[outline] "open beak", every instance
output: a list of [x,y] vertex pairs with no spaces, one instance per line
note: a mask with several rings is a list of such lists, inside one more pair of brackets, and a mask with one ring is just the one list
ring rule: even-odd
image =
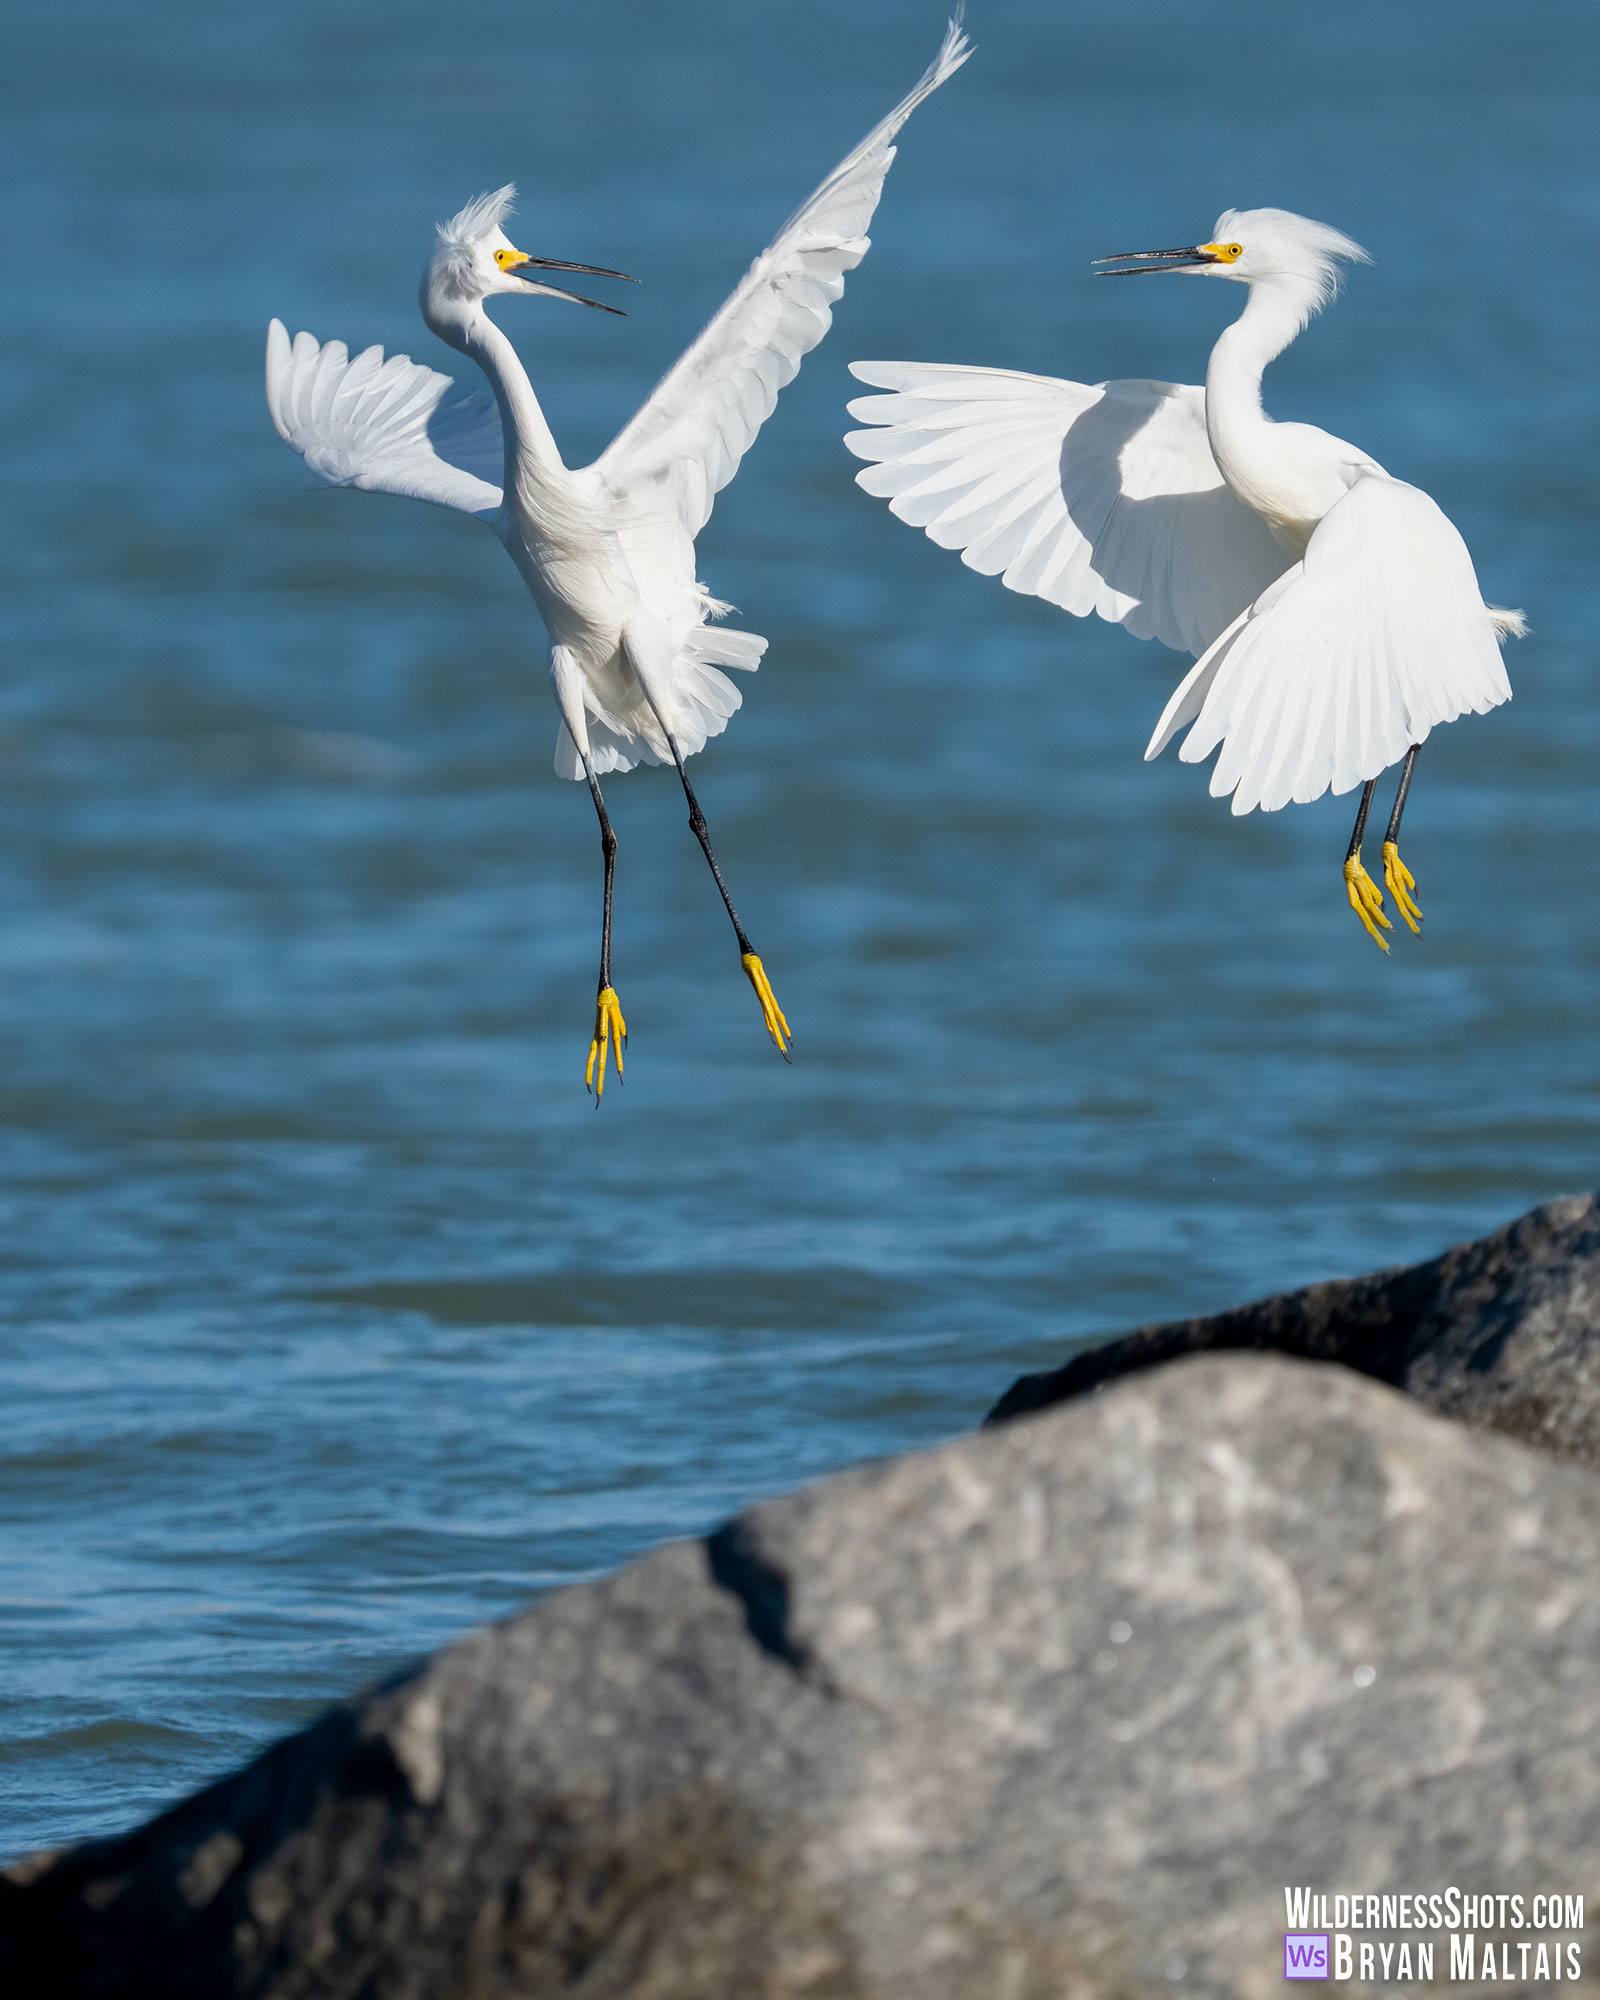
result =
[[1095,275],[1128,275],[1200,269],[1220,261],[1212,251],[1202,246],[1187,246],[1178,248],[1141,252],[1119,253],[1111,257],[1094,260],[1096,266],[1116,265],[1116,269],[1097,269]]
[[627,316],[623,310],[559,287],[540,283],[526,275],[527,268],[564,271],[605,277],[635,283],[639,281],[622,272],[583,264],[523,254],[517,262],[507,266],[530,290],[540,294],[558,297],[621,316]]
[[606,277],[634,283],[640,282],[628,274],[602,267],[595,267],[584,264],[527,255],[523,261],[539,268]]

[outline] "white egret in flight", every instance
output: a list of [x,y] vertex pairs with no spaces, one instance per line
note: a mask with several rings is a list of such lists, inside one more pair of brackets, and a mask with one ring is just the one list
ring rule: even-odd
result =
[[585,1078],[599,1102],[613,1045],[620,1077],[626,1029],[610,971],[615,845],[599,783],[601,774],[671,761],[685,789],[693,829],[718,886],[770,1036],[787,1058],[788,1025],[724,883],[684,762],[726,727],[742,696],[719,668],[756,669],[767,641],[712,623],[728,611],[696,578],[694,540],[785,385],[827,331],[847,273],[861,261],[898,132],[913,111],[965,61],[970,50],[956,18],[919,83],[828,176],[755,261],[731,296],[597,461],[579,470],[566,466],[515,349],[484,308],[493,295],[564,297],[595,306],[530,274],[551,269],[614,278],[622,273],[530,255],[514,247],[501,228],[515,191],[509,186],[475,200],[441,228],[419,290],[428,328],[483,369],[492,393],[468,390],[446,376],[374,346],[351,359],[344,344],[270,325],[266,363],[267,401],[278,431],[325,481],[432,501],[479,517],[495,531],[520,571],[548,631],[550,672],[561,719],[554,760],[558,775],[587,781],[600,824],[605,870],[597,1016]]
[[1100,259],[1105,276],[1178,271],[1248,284],[1247,305],[1213,347],[1204,388],[1135,379],[1087,385],[995,369],[888,362],[852,363],[856,377],[890,394],[856,399],[850,414],[872,428],[847,435],[849,449],[872,462],[857,482],[974,569],[1080,615],[1094,614],[1198,657],[1165,709],[1145,754],[1152,759],[1188,724],[1181,759],[1196,763],[1221,748],[1209,788],[1241,814],[1363,788],[1343,873],[1350,904],[1385,952],[1384,896],[1361,863],[1362,840],[1377,776],[1404,760],[1382,853],[1386,884],[1413,933],[1422,919],[1397,840],[1419,748],[1433,727],[1510,698],[1498,641],[1524,631],[1522,614],[1485,606],[1463,538],[1428,494],[1390,476],[1368,454],[1310,425],[1272,422],[1262,410],[1262,372],[1336,293],[1341,260],[1366,261],[1366,253],[1339,231],[1279,209],[1224,212],[1209,243]]

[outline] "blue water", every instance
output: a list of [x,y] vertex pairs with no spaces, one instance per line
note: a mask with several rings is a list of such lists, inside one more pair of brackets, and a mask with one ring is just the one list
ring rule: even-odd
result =
[[[10,224],[0,315],[0,1395],[0,1852],[106,1831],[159,1807],[408,1654],[815,1472],[970,1427],[1017,1372],[1098,1333],[1429,1252],[1599,1176],[1596,840],[1600,17],[1587,0],[1288,8],[1245,0],[995,0],[972,11],[979,55],[907,129],[865,267],[702,537],[702,575],[773,643],[739,718],[696,767],[721,858],[798,1038],[792,1071],[770,1049],[668,774],[618,780],[617,980],[632,1032],[626,1084],[595,1115],[580,1084],[592,1013],[599,870],[591,808],[549,770],[555,723],[533,611],[499,549],[477,524],[367,494],[311,492],[265,417],[259,378],[267,317],[461,367],[417,323],[413,288],[434,219],[512,175],[525,186],[518,241],[645,279],[625,321],[550,304],[504,305],[571,460],[601,447],[795,202],[915,77],[942,25],[922,0],[796,8],[280,0],[260,10],[72,0],[0,19],[0,172]],[[1343,904],[1349,800],[1234,822],[1192,768],[1139,756],[1182,660],[978,580],[857,491],[842,444],[849,357],[886,355],[1193,380],[1238,294],[1226,285],[1097,286],[1090,257],[1201,236],[1228,205],[1285,204],[1347,228],[1376,259],[1268,378],[1274,412],[1321,422],[1435,493],[1468,535],[1490,600],[1528,608],[1511,707],[1429,741],[1406,827],[1429,930],[1381,960]]]

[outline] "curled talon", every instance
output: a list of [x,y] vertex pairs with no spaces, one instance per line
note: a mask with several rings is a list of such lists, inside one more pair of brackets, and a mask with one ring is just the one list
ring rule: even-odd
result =
[[591,1044],[586,1071],[586,1089],[594,1094],[597,1110],[603,1093],[608,1057],[614,1048],[618,1081],[623,1080],[623,1051],[626,1045],[627,1029],[614,988],[606,986],[601,988],[597,996],[595,1032]]
[[1414,899],[1415,879],[1399,855],[1397,843],[1387,839],[1382,846],[1385,882],[1394,898],[1400,913],[1414,934],[1420,934],[1420,925],[1424,921],[1423,914]]
[[1346,860],[1343,871],[1350,904],[1375,943],[1386,953],[1391,948],[1379,931],[1393,928],[1385,914],[1382,893],[1365,869],[1357,853]]
[[752,951],[741,954],[741,963],[761,1005],[766,1028],[783,1058],[788,1061],[792,1035],[787,1020],[778,1004],[759,956]]

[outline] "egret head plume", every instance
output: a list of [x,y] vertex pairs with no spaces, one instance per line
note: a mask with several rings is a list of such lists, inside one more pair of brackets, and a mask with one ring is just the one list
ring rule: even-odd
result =
[[435,249],[424,272],[421,289],[424,315],[448,316],[449,307],[476,303],[491,295],[532,293],[560,297],[616,314],[621,310],[536,280],[529,274],[536,269],[552,269],[626,279],[626,274],[600,267],[533,256],[514,247],[501,226],[515,204],[516,185],[508,184],[476,197],[448,221],[437,225]]
[[494,232],[498,232],[514,208],[517,191],[515,183],[507,183],[495,191],[483,193],[468,203],[451,219],[438,225],[436,233],[440,248],[452,252],[458,257],[469,257],[475,247]]
[[1201,248],[1211,253],[1207,273],[1251,282],[1277,282],[1290,284],[1302,295],[1305,318],[1330,303],[1338,291],[1344,263],[1369,263],[1369,254],[1348,236],[1330,226],[1282,209],[1226,210],[1216,222],[1213,241]]

